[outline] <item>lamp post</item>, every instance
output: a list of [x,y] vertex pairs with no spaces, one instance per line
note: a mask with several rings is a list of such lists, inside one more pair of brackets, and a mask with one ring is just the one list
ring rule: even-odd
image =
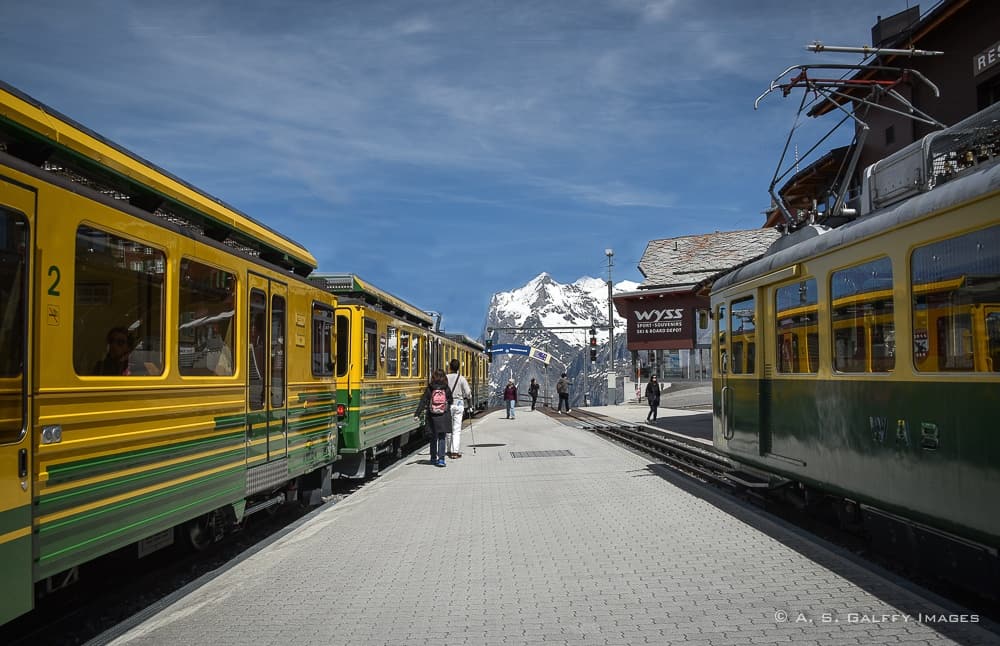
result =
[[609,330],[609,380],[608,385],[609,393],[609,400],[612,404],[616,404],[616,377],[614,361],[614,322],[612,292],[613,287],[612,278],[613,257],[614,253],[612,248],[606,248],[605,253],[608,260],[608,280],[607,284],[608,288]]

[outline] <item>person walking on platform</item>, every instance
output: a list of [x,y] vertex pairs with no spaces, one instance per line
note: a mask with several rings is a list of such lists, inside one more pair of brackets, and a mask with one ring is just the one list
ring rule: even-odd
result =
[[531,410],[534,412],[539,391],[539,385],[534,378],[532,378],[528,389],[528,392],[531,398]]
[[507,413],[507,419],[515,419],[515,409],[517,397],[517,390],[512,378],[508,380],[507,385],[504,390],[503,396]]
[[431,462],[440,468],[446,466],[445,461],[446,436],[450,429],[451,421],[449,410],[453,402],[453,397],[444,371],[439,368],[434,370],[430,381],[422,395],[414,415],[418,420],[423,411],[427,411],[425,422],[425,432],[429,433]]
[[556,388],[559,399],[557,407],[557,413],[561,413],[563,404],[565,402],[566,409],[566,413],[570,413],[569,402],[569,382],[567,378],[567,373],[563,372],[561,378],[557,381]]
[[466,401],[472,403],[472,393],[466,378],[459,373],[460,365],[459,359],[452,358],[449,365],[451,372],[446,378],[453,397],[453,402],[450,409],[451,419],[451,430],[447,442],[447,456],[452,459],[461,458],[460,443],[462,425]]
[[660,387],[656,376],[653,374],[645,390],[645,396],[651,409],[647,415],[647,421],[655,421],[657,418],[657,411],[660,401]]

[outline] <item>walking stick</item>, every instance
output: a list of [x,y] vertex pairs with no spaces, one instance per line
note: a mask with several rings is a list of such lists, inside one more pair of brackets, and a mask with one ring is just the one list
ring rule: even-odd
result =
[[473,416],[470,412],[469,425],[469,433],[472,440],[472,444],[471,445],[473,449],[474,455],[476,454],[476,444],[473,431]]

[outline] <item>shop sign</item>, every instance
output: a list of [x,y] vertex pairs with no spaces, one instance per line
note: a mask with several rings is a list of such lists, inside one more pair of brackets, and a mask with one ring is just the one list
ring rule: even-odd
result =
[[978,75],[995,66],[1000,60],[1000,41],[987,49],[975,55],[973,60],[974,66],[974,76]]
[[628,330],[629,338],[636,341],[653,341],[671,339],[691,339],[690,311],[686,308],[668,307],[651,307],[647,308],[636,308],[632,310],[628,323]]

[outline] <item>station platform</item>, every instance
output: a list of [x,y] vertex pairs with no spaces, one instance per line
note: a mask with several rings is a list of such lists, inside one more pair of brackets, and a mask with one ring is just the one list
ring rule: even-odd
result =
[[427,447],[403,460],[340,503],[323,506],[260,548],[176,593],[129,622],[92,640],[92,644],[330,645],[335,644],[679,644],[700,645],[781,643],[798,644],[996,644],[995,626],[929,595],[714,489],[694,483],[637,454],[545,414],[518,407],[514,421],[499,411],[475,420],[463,434],[463,456],[441,468],[430,465]]

